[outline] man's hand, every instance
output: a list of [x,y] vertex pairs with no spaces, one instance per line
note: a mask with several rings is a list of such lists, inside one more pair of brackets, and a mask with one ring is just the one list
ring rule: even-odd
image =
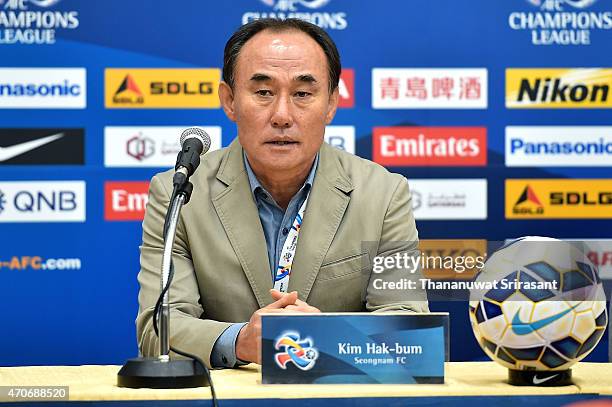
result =
[[275,302],[254,312],[249,321],[241,330],[236,341],[236,357],[243,361],[261,364],[261,356],[260,352],[261,346],[261,315],[267,313],[301,312],[310,313],[321,312],[317,308],[309,305],[305,302],[298,299],[297,292],[285,293],[272,289],[270,293]]
[[[288,305],[283,308],[285,309],[294,312],[317,313],[320,313],[321,311],[315,307],[311,306],[305,302],[298,299],[296,294],[296,299],[294,304]],[[270,293],[272,297],[275,301],[278,301],[288,294],[286,294],[274,289],[270,289]]]

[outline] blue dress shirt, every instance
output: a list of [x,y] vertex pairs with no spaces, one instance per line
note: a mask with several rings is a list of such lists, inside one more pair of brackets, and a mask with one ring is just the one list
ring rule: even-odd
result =
[[[285,211],[274,200],[270,193],[263,187],[255,175],[244,152],[243,154],[244,162],[248,177],[251,190],[256,203],[266,242],[270,268],[270,287],[273,287],[274,276],[287,235],[300,208],[307,196],[313,184],[319,158],[318,153],[309,174],[301,189],[291,199]],[[235,345],[237,337],[241,329],[247,323],[235,323],[225,330],[217,340],[211,353],[211,365],[216,368],[233,367],[244,363],[237,359],[235,353]]]

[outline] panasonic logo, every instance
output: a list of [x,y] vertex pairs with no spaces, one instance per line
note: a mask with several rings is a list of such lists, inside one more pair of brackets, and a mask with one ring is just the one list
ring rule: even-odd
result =
[[75,83],[71,83],[67,80],[65,80],[61,83],[51,84],[12,84],[0,83],[0,96],[77,96],[81,95],[81,86]]
[[612,126],[507,126],[506,131],[505,149],[506,153],[506,165],[524,167],[565,166],[571,167],[580,166],[588,167],[593,166],[609,166],[612,161]]
[[512,138],[510,142],[511,153],[514,154],[520,151],[528,155],[533,155],[544,154],[555,155],[564,154],[568,155],[575,154],[612,154],[612,142],[607,142],[602,138],[594,142],[535,142],[529,142],[520,138]]
[[35,109],[39,108],[50,109],[64,109],[68,108],[79,109],[86,109],[86,68],[0,68],[0,108],[11,109]]

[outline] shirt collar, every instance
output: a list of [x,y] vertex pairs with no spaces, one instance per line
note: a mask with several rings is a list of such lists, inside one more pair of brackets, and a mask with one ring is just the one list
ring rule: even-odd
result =
[[[251,190],[254,196],[258,188],[260,188],[265,191],[265,188],[261,184],[254,173],[248,161],[246,154],[243,149],[243,159],[247,173]],[[318,166],[319,157],[319,153],[317,152],[314,162],[304,184],[300,190],[307,186],[308,188],[312,187],[314,181],[316,170]]]

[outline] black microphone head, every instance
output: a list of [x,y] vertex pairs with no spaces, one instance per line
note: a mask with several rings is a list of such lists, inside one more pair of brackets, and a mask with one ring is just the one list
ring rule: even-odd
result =
[[199,127],[191,127],[183,131],[180,137],[180,144],[182,148],[185,141],[191,138],[195,138],[201,142],[203,147],[201,155],[205,154],[209,150],[211,142],[210,136],[206,132],[206,131]]

